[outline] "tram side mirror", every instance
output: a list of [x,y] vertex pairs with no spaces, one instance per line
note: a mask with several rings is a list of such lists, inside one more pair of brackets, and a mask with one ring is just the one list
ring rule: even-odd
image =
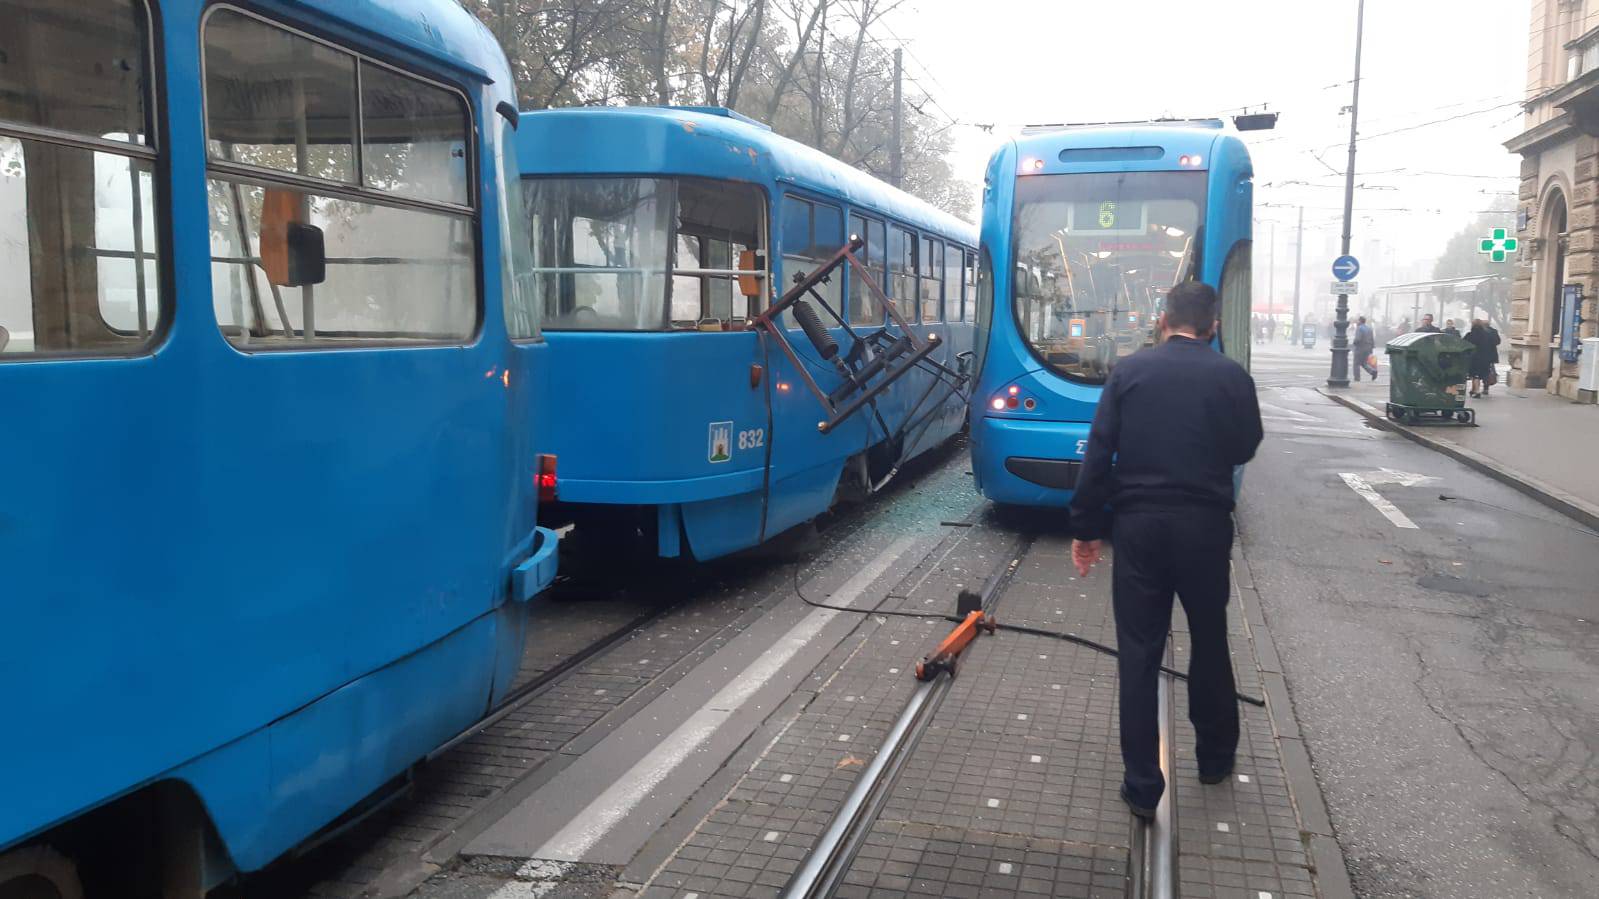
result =
[[[765,262],[764,257],[755,250],[742,250],[739,256],[739,269],[743,271],[758,272],[764,270]],[[761,278],[753,275],[738,275],[738,284],[740,292],[745,298],[758,298],[762,295],[761,284]]]
[[322,283],[326,276],[325,234],[319,227],[301,221],[303,196],[294,191],[269,187],[264,193],[259,247],[263,268],[271,285],[297,287]]

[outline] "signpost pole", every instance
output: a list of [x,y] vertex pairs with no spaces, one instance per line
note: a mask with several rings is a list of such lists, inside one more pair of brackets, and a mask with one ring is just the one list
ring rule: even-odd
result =
[[[1364,0],[1360,0],[1357,10],[1357,27],[1352,102],[1350,108],[1351,119],[1345,191],[1342,236],[1342,254],[1347,257],[1350,253],[1353,196],[1356,152]],[[1331,367],[1327,383],[1329,387],[1345,387],[1349,386],[1348,297],[1347,292],[1338,295],[1331,353]]]
[[1301,267],[1303,243],[1303,206],[1298,209],[1298,221],[1296,231],[1295,260],[1295,270],[1293,296],[1294,307],[1292,336],[1292,340],[1302,340],[1303,326],[1300,309],[1301,293]]

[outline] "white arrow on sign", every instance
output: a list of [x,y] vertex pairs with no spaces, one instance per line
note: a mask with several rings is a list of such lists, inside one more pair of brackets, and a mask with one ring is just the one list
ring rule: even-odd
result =
[[1377,471],[1362,473],[1340,473],[1340,477],[1356,492],[1396,526],[1400,528],[1419,529],[1417,525],[1396,506],[1376,491],[1375,485],[1396,485],[1408,487],[1439,480],[1433,477],[1381,468]]

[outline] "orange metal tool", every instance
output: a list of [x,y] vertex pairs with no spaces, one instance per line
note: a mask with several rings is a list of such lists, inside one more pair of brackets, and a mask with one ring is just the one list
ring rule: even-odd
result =
[[933,652],[916,664],[915,673],[917,679],[923,681],[931,680],[941,671],[946,671],[954,677],[958,656],[976,637],[981,629],[994,634],[997,625],[994,619],[980,609],[966,611],[966,616]]

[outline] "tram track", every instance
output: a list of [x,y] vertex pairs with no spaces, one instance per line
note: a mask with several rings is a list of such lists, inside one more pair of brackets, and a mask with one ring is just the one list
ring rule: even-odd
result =
[[[941,670],[928,680],[920,682],[889,729],[881,747],[853,785],[837,812],[783,889],[782,899],[819,899],[834,896],[883,811],[899,779],[952,687],[953,673]],[[1177,837],[1173,676],[1163,672],[1159,679],[1158,720],[1160,740],[1160,766],[1168,785],[1151,821],[1130,814],[1128,881],[1130,899],[1172,899],[1177,893]],[[984,614],[993,616],[1023,558],[1036,540],[1036,534],[1025,533],[1004,556],[1007,560],[991,574],[978,594]]]
[[[946,670],[925,681],[920,682],[890,730],[884,743],[848,794],[841,808],[783,891],[783,899],[816,899],[832,895],[843,879],[882,810],[901,772],[949,691],[953,675]],[[1005,555],[1009,560],[990,576],[980,592],[980,603],[985,613],[992,614],[1006,585],[1035,539],[1032,535],[1021,537]]]

